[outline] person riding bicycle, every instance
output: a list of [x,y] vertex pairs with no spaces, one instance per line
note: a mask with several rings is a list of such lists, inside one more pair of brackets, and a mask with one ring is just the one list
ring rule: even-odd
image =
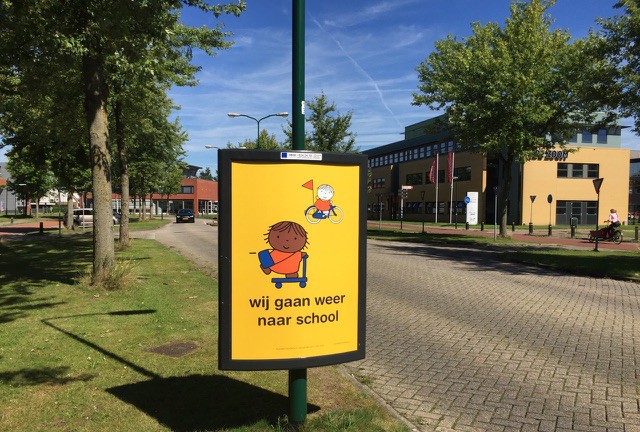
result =
[[323,184],[318,187],[317,194],[318,199],[316,201],[314,205],[318,211],[323,212],[328,218],[332,203],[331,199],[332,199],[334,194],[334,190],[331,186],[327,184]]
[[609,222],[609,225],[607,229],[607,237],[611,237],[614,233],[616,228],[620,226],[620,223],[618,215],[616,210],[611,208],[609,218],[604,222]]

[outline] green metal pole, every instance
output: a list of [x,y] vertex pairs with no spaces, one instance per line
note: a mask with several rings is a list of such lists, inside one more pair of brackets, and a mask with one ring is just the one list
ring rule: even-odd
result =
[[293,150],[305,150],[305,116],[304,118],[305,91],[305,0],[293,0],[293,38],[292,45],[293,49],[292,68],[292,134]]
[[[305,0],[293,0],[292,46],[292,138],[293,150],[305,150],[305,119],[304,115],[305,83]],[[293,424],[302,424],[306,421],[307,407],[307,369],[289,370],[289,421]]]

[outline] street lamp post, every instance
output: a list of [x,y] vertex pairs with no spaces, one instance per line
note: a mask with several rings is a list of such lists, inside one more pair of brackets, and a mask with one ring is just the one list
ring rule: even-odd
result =
[[231,112],[226,115],[233,118],[240,117],[245,117],[256,121],[257,125],[257,133],[256,148],[261,148],[259,147],[260,127],[260,122],[265,119],[276,116],[281,117],[287,117],[289,112],[283,112],[271,114],[260,118],[259,119],[248,115]]

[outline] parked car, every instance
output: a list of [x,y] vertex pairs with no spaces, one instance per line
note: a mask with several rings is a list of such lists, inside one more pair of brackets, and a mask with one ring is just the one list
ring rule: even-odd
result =
[[176,214],[176,223],[185,222],[195,223],[195,218],[193,210],[189,209],[180,209]]
[[[93,208],[80,208],[73,210],[73,226],[89,226],[93,225]],[[112,214],[112,220],[114,225],[119,224],[119,218]],[[66,212],[64,218],[66,221],[67,214]]]

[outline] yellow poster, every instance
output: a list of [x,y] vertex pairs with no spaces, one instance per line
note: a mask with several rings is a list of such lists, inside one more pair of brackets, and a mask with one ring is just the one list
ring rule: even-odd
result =
[[328,356],[358,350],[359,292],[360,219],[360,184],[362,165],[341,165],[289,161],[282,163],[251,161],[230,161],[230,178],[231,248],[230,253],[230,359],[255,361]]

